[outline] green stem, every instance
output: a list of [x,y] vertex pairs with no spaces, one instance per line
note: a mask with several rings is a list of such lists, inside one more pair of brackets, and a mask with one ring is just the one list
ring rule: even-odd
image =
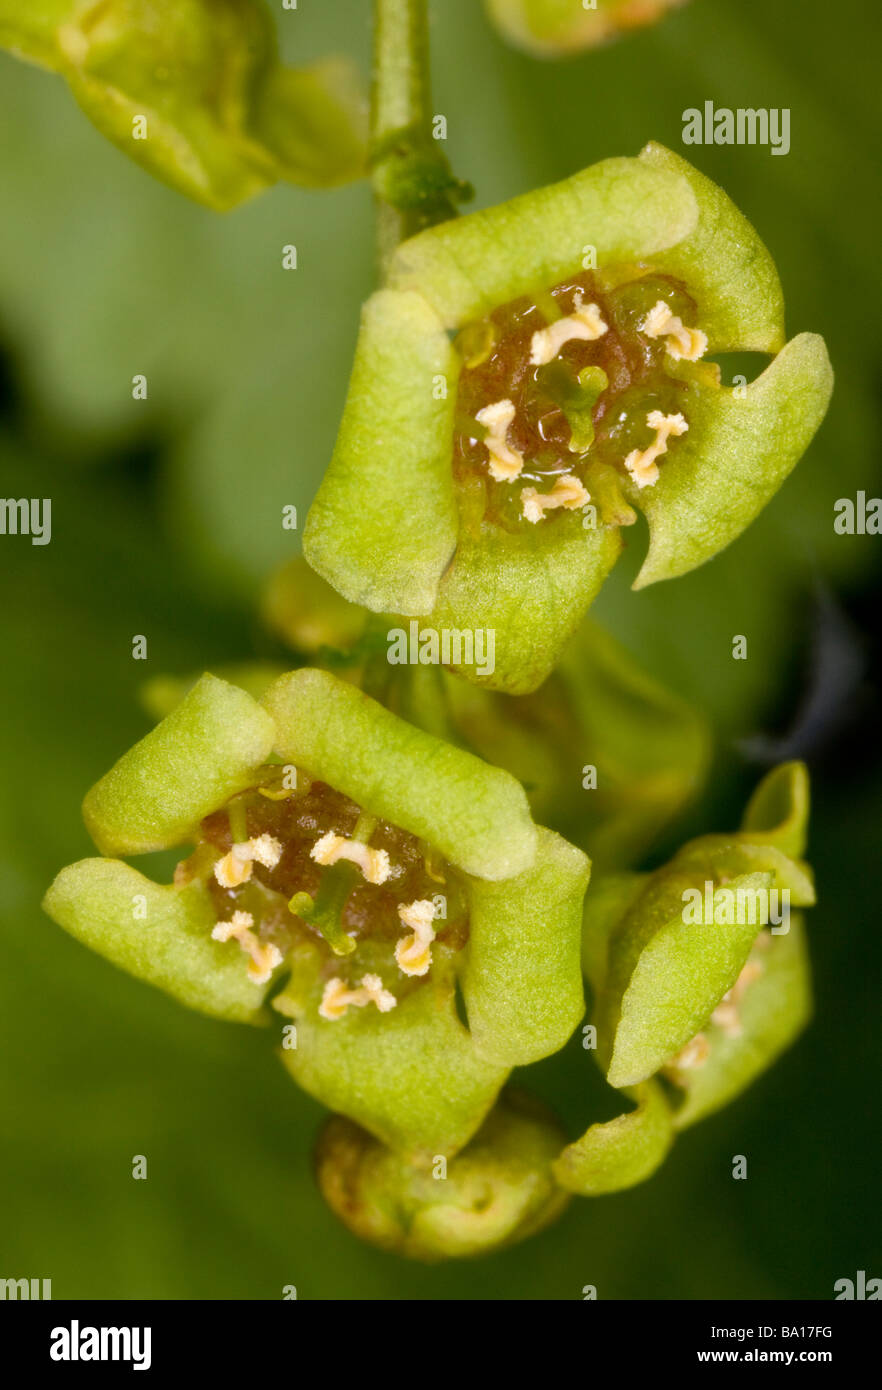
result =
[[456,215],[456,201],[471,195],[471,190],[454,177],[433,133],[428,50],[427,0],[374,0],[374,54],[371,126],[371,156],[374,192],[377,200],[378,246],[381,271],[399,242],[426,227]]
[[376,146],[401,132],[423,127],[428,131],[431,118],[428,58],[427,0],[375,0],[374,61],[371,130],[372,140]]

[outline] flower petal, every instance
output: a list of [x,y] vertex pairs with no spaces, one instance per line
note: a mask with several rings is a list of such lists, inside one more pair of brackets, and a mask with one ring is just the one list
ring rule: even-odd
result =
[[525,694],[536,689],[550,675],[562,644],[572,635],[622,550],[622,542],[617,528],[582,529],[580,519],[565,518],[517,535],[486,525],[477,539],[462,537],[452,566],[443,579],[431,624],[438,629],[494,632],[495,660],[493,673],[483,675],[475,663],[453,668],[477,683],[512,694]]
[[552,1167],[558,1183],[567,1190],[583,1196],[592,1196],[625,1190],[649,1178],[665,1159],[673,1141],[673,1117],[664,1090],[658,1082],[649,1080],[627,1092],[637,1101],[636,1109],[607,1122],[591,1125],[582,1137],[564,1149]]
[[267,1022],[261,1007],[267,989],[251,982],[237,943],[220,944],[210,938],[217,919],[217,909],[202,884],[195,881],[182,888],[158,885],[120,860],[93,858],[74,863],[60,872],[46,894],[43,905],[48,914],[69,933],[119,967],[167,993],[189,1007],[218,1018],[243,1022]]
[[738,838],[776,847],[789,858],[797,858],[805,852],[810,804],[810,787],[808,771],[804,763],[793,761],[774,767],[756,788],[746,808]]
[[733,541],[751,523],[782,484],[808,446],[825,413],[832,389],[832,372],[823,339],[814,334],[801,334],[786,345],[761,375],[747,387],[742,398],[729,388],[699,390],[691,394],[689,432],[677,442],[677,454],[661,467],[658,484],[641,492],[639,503],[649,522],[650,542],[647,556],[633,586],[636,590],[658,581],[680,575],[701,565]]
[[419,291],[435,309],[446,328],[459,327],[505,303],[538,288],[547,288],[582,272],[586,245],[594,246],[599,267],[650,258],[684,240],[696,228],[699,206],[685,173],[648,160],[623,157],[604,160],[563,181],[428,229],[402,243],[391,260],[388,282],[393,289]]
[[351,1009],[333,1022],[319,1016],[323,985],[316,948],[307,945],[294,953],[292,980],[273,1005],[297,1023],[296,1048],[282,1050],[282,1060],[297,1083],[330,1108],[351,1118],[389,1147],[414,1157],[429,1159],[438,1154],[450,1156],[465,1145],[484,1120],[507,1076],[507,1069],[480,1057],[468,1033],[457,1017],[452,966],[437,950],[430,975],[385,1014],[372,1008]]
[[458,527],[452,472],[453,425],[459,361],[435,313],[420,295],[382,290],[372,296],[364,307],[348,395],[334,454],[308,516],[303,541],[305,556],[315,570],[349,600],[375,610],[420,615],[432,610],[441,576],[455,549]]
[[275,730],[270,717],[245,691],[206,673],[168,716],[121,758],[87,794],[83,804],[84,821],[97,846],[106,854],[139,854],[184,843],[201,819],[248,786],[252,770],[266,760],[272,750]]
[[778,352],[785,343],[783,293],[773,259],[756,232],[725,192],[686,160],[654,141],[645,146],[638,157],[646,166],[684,177],[694,194],[699,213],[694,229],[674,246],[653,256],[653,267],[681,278],[697,303],[697,323],[707,335],[709,352],[742,351]]
[[368,811],[424,839],[464,872],[486,879],[506,879],[527,869],[535,859],[537,836],[522,786],[508,773],[405,722],[353,686],[324,671],[304,668],[281,677],[267,692],[262,701],[277,726],[276,753],[336,788]]
[[470,932],[461,982],[470,1031],[480,1055],[506,1066],[527,1065],[562,1048],[585,1012],[580,965],[582,903],[590,872],[590,862],[582,852],[549,830],[540,827],[536,862],[528,871],[501,883],[472,882],[469,886]]
[[756,911],[728,925],[717,921],[694,923],[684,921],[682,890],[689,878],[671,873],[649,886],[634,905],[611,943],[609,972],[598,1008],[598,1029],[612,1045],[607,1080],[615,1087],[630,1086],[651,1076],[695,1036],[741,972],[759,931],[766,923],[761,892],[772,886],[772,874],[755,873],[741,875],[713,893],[714,917],[729,892],[756,895]]

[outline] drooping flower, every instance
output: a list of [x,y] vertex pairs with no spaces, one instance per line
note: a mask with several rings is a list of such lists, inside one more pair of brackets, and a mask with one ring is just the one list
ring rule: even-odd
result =
[[739,832],[699,837],[682,848],[666,866],[649,874],[620,874],[598,881],[586,903],[582,961],[594,992],[598,1058],[610,1083],[637,1101],[637,1108],[608,1125],[594,1126],[559,1159],[558,1177],[571,1191],[608,1191],[632,1170],[640,1181],[663,1159],[675,1133],[735,1098],[794,1040],[806,1023],[811,1009],[809,969],[800,909],[815,903],[811,872],[803,861],[809,802],[808,775],[802,763],[788,763],[770,772],[751,797]]
[[272,16],[259,0],[65,0],[0,0],[0,46],[63,75],[80,107],[106,137],[155,175],[181,192],[217,210],[227,210],[279,180],[321,187],[355,178],[364,173],[365,149],[361,113],[350,94],[358,80],[346,63],[330,59],[298,70],[281,64],[277,55]]
[[[759,513],[804,452],[826,409],[832,378],[823,340],[805,333],[785,344],[782,295],[774,265],[757,235],[723,192],[679,156],[650,144],[637,159],[609,159],[553,186],[421,232],[402,244],[391,259],[386,286],[367,301],[337,447],[307,520],[303,550],[310,564],[349,600],[380,612],[422,617],[437,630],[495,632],[496,668],[488,674],[464,659],[455,668],[472,679],[515,694],[533,690],[543,681],[621,551],[621,533],[642,509],[649,523],[650,547],[635,587],[683,574],[731,543]],[[752,383],[725,387],[710,355],[737,350],[776,354]]]
[[590,863],[577,848],[533,823],[524,791],[511,775],[404,722],[349,684],[324,671],[303,668],[274,680],[258,703],[245,691],[206,674],[168,715],[93,787],[84,801],[85,822],[103,855],[125,857],[189,844],[170,885],[158,885],[119,858],[88,858],[61,871],[46,896],[46,909],[60,925],[119,965],[205,1013],[246,1022],[267,1022],[267,1004],[293,1023],[297,1046],[282,1048],[282,1060],[303,1087],[395,1149],[413,1155],[456,1152],[484,1120],[511,1068],[557,1051],[574,1029],[583,1011],[580,956],[581,909]]

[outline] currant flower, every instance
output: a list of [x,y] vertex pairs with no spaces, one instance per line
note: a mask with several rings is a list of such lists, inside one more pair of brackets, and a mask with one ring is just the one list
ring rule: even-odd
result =
[[[584,1011],[580,958],[581,910],[590,865],[582,851],[533,822],[522,786],[509,773],[412,726],[348,683],[325,671],[305,668],[274,679],[258,702],[243,690],[208,674],[90,790],[83,805],[87,829],[105,857],[87,859],[60,871],[44,905],[55,921],[116,964],[203,1012],[231,1020],[265,1024],[273,1011],[294,1023],[296,1047],[280,1050],[287,1069],[302,1087],[403,1154],[454,1153],[472,1137],[493,1104],[511,1068],[554,1053],[568,1039]],[[188,845],[169,885],[159,885],[119,858]]]
[[[337,446],[306,523],[303,551],[309,563],[347,599],[379,612],[426,618],[436,630],[495,631],[495,670],[484,673],[465,659],[454,668],[468,677],[514,694],[532,691],[545,679],[621,551],[621,533],[642,509],[649,523],[649,549],[635,588],[683,574],[710,559],[747,528],[792,470],[824,416],[833,381],[823,340],[805,333],[785,344],[782,295],[775,267],[756,233],[723,192],[677,155],[651,144],[636,159],[606,160],[561,183],[423,231],[399,245],[389,264],[386,286],[367,300]],[[753,382],[726,387],[710,355],[737,350],[774,354],[771,364]]]
[[610,1083],[637,1104],[612,1122],[593,1126],[561,1154],[554,1171],[564,1187],[588,1195],[617,1189],[645,1179],[660,1164],[678,1132],[734,1099],[792,1043],[807,1022],[811,1011],[810,978],[801,909],[816,901],[810,870],[803,861],[809,805],[808,775],[803,764],[789,762],[769,772],[750,800],[739,832],[705,836],[686,844],[666,866],[650,874],[616,874],[596,882],[584,908],[583,966],[594,992],[598,1058]]
[[281,179],[310,186],[324,186],[360,176],[365,168],[365,145],[360,112],[348,94],[357,79],[347,64],[332,59],[303,69],[286,68],[277,57],[272,17],[261,0],[180,0],[164,4],[151,0],[0,0],[0,46],[63,75],[80,107],[100,131],[130,157],[181,192],[219,211],[232,207]]

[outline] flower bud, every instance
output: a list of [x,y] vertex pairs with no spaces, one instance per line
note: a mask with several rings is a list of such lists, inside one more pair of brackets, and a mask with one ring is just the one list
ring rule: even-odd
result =
[[448,1162],[440,1155],[415,1163],[387,1148],[350,1121],[338,1116],[329,1120],[319,1140],[316,1163],[319,1186],[331,1209],[356,1236],[382,1249],[425,1262],[474,1256],[508,1246],[541,1230],[556,1219],[570,1200],[552,1178],[552,1163],[564,1139],[553,1117],[537,1102],[518,1093],[505,1093],[468,1146]]
[[670,10],[682,4],[686,0],[485,0],[489,16],[509,41],[533,56],[545,58],[568,56],[600,45],[636,29],[657,22]]

